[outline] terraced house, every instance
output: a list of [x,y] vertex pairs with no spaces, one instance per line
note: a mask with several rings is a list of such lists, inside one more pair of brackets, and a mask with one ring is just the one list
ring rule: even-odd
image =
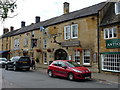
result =
[[0,38],[0,55],[3,57],[5,57],[9,59],[10,58],[10,54],[9,53],[11,49],[11,38],[10,37],[15,31],[12,30],[15,28],[11,26],[10,29],[10,33],[8,28],[4,28],[3,30],[3,34]]
[[115,73],[120,72],[120,2],[116,2],[118,3],[107,3],[105,7],[101,9],[100,14],[100,40],[99,38],[100,42],[100,55],[101,69],[102,71],[113,72]]
[[[101,15],[100,19],[98,14],[102,15],[102,11],[104,8],[108,3],[104,2],[88,7],[73,12],[69,12],[69,3],[65,2],[63,8],[64,12],[63,15],[58,16],[52,18],[45,21],[40,21],[40,17],[36,17],[36,22],[28,26],[25,26],[25,22],[21,22],[21,28],[17,30],[12,31],[13,33],[8,36],[5,36],[10,38],[10,57],[20,55],[27,55],[36,59],[38,59],[40,64],[44,64],[48,65],[50,61],[63,59],[64,60],[74,60],[79,63],[85,66],[89,67],[94,71],[102,70],[100,68],[101,61],[100,63],[99,55],[101,51],[99,40],[101,41],[101,38],[99,38],[99,32],[98,34],[99,29],[98,25],[104,20]],[[3,35],[4,36],[7,34]]]

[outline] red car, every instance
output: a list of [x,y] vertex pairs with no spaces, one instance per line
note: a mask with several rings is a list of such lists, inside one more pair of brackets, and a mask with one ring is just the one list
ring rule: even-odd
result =
[[82,79],[90,79],[91,77],[91,71],[85,67],[81,66],[77,63],[75,61],[69,60],[57,60],[55,61],[54,61],[49,65],[48,70],[48,76],[53,77],[54,76],[58,76],[68,78],[69,80]]

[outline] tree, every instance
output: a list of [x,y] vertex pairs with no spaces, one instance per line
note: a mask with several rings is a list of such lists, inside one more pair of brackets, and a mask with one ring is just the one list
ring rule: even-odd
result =
[[11,16],[8,16],[9,12],[11,13],[15,12],[14,11],[17,7],[16,1],[18,0],[0,0],[0,16],[3,21],[7,18]]

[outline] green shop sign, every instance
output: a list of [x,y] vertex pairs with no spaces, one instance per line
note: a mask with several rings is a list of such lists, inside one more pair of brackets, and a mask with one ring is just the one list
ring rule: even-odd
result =
[[106,40],[106,48],[120,48],[120,39],[113,39],[111,40]]

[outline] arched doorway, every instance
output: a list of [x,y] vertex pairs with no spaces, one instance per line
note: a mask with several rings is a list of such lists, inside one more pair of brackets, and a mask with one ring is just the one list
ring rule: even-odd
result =
[[59,49],[55,51],[55,56],[54,54],[55,58],[54,56],[55,60],[67,60],[67,55],[66,51],[62,49]]

